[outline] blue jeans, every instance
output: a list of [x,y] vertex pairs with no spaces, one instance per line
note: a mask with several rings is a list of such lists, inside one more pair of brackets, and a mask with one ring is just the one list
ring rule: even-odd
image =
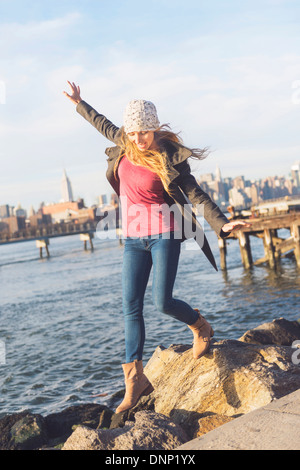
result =
[[126,363],[142,359],[145,336],[145,330],[143,314],[144,297],[151,269],[153,266],[153,273],[152,296],[155,307],[161,312],[189,325],[191,325],[197,321],[198,315],[191,306],[179,299],[174,299],[172,293],[177,271],[181,245],[181,240],[175,238],[171,232],[168,239],[160,235],[137,238],[126,238],[125,243],[122,276],[123,302],[123,309],[125,320],[125,337]]

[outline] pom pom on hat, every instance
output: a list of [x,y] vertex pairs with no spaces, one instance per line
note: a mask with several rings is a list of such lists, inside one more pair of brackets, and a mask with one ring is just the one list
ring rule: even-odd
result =
[[157,115],[157,111],[155,106],[152,102],[144,100],[132,100],[127,104],[124,114],[124,129],[126,134],[131,132],[150,131],[154,131],[160,127],[160,123]]

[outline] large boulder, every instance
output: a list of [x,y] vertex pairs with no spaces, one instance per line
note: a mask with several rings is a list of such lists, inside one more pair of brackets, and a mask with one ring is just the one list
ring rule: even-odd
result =
[[233,418],[256,409],[269,403],[274,399],[279,398],[300,388],[300,367],[292,362],[293,348],[289,346],[257,345],[235,340],[224,340],[217,342],[213,342],[209,352],[199,360],[193,360],[191,347],[182,345],[172,345],[167,349],[161,346],[157,348],[145,368],[145,373],[154,386],[154,392],[150,395],[155,404],[155,412],[168,416],[175,422],[194,435],[201,435],[201,420],[205,417],[221,424],[229,417]]
[[276,345],[291,345],[295,341],[300,340],[300,325],[299,321],[289,321],[283,318],[278,318],[280,319],[275,319],[271,322],[265,323],[253,329],[247,331],[239,340],[247,343],[267,345],[275,344]]
[[149,411],[140,411],[135,414],[135,422],[127,421],[124,427],[107,430],[93,430],[89,428],[81,426],[77,427],[76,429],[63,446],[62,450],[171,450],[188,441],[188,437],[182,428],[174,423],[164,415]]
[[46,444],[48,440],[47,430],[44,418],[41,415],[35,414],[25,411],[26,412],[17,413],[6,416],[0,420],[0,450],[29,450],[37,448]]

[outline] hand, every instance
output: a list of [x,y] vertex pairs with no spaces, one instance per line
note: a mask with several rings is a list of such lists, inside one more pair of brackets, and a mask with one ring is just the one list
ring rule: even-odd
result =
[[81,100],[82,101],[80,94],[80,87],[78,86],[76,86],[74,82],[72,83],[68,81],[67,82],[71,89],[72,93],[70,94],[69,94],[65,91],[63,91],[64,95],[70,99],[74,104],[78,104]]
[[234,220],[230,222],[224,225],[223,224],[222,231],[226,233],[239,230],[244,227],[250,227],[251,225],[251,224],[242,220]]

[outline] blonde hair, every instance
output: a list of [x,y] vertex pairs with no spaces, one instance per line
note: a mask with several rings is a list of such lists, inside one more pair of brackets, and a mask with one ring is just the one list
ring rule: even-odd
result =
[[[115,177],[117,171],[118,165],[121,158],[125,155],[132,164],[145,167],[154,173],[160,178],[164,188],[167,193],[172,196],[169,186],[170,180],[169,174],[170,162],[167,155],[163,150],[165,145],[169,143],[183,144],[182,140],[178,132],[177,134],[171,131],[168,124],[162,124],[154,133],[155,148],[143,152],[139,150],[135,143],[131,142],[124,131],[121,137],[121,152],[115,164],[114,169]],[[208,149],[204,148],[205,149],[190,149],[192,153],[191,157],[195,158],[200,160],[206,158]]]

